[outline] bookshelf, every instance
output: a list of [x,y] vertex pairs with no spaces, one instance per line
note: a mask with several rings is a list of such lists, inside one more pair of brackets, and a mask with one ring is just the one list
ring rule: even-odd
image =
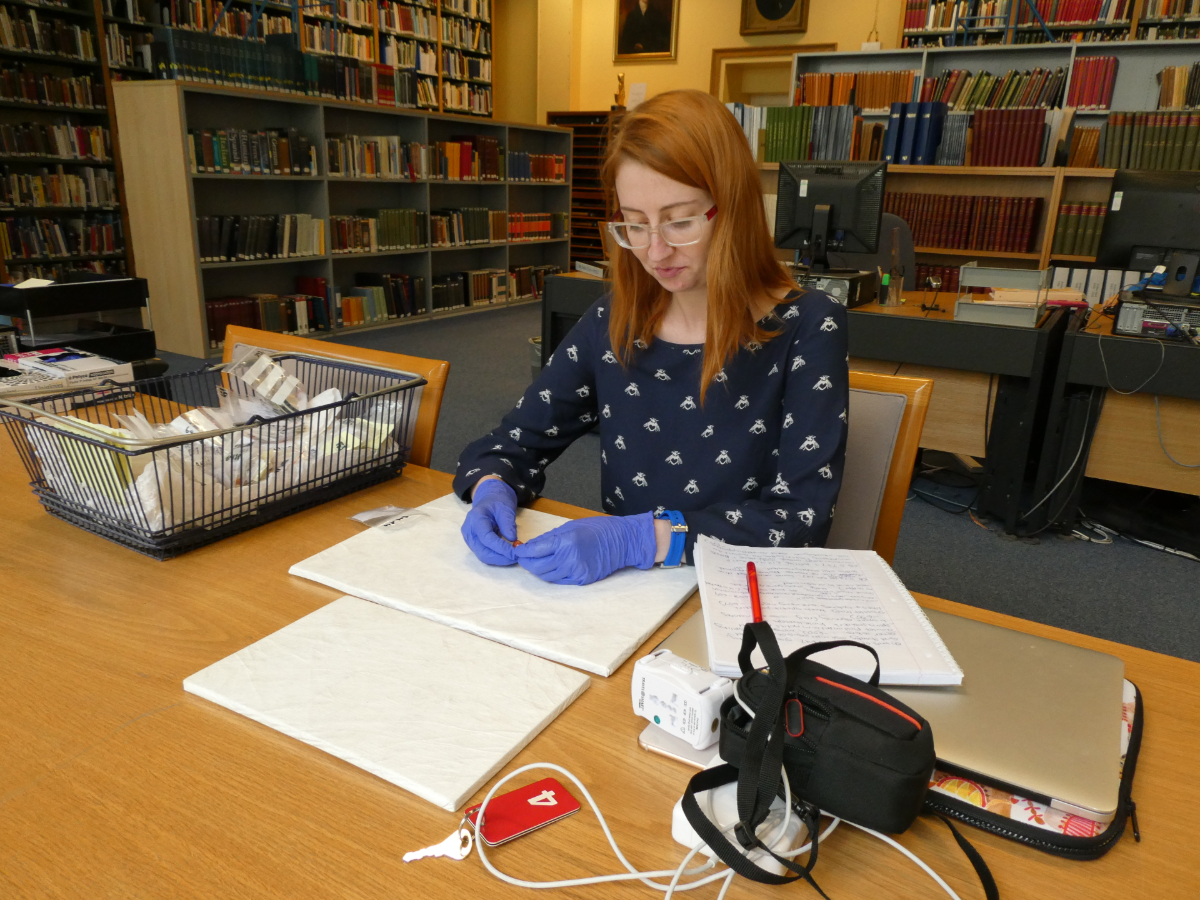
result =
[[354,60],[356,64],[386,67],[412,81],[404,105],[432,111],[492,117],[492,0],[292,0],[288,2],[231,0],[223,15],[224,0],[207,0],[203,3],[186,4],[178,0],[100,0],[111,3],[142,3],[148,19],[159,25],[259,42],[287,41],[303,53],[340,61]]
[[[1061,67],[1068,75],[1062,96],[1069,97],[1076,62],[1096,56],[1115,56],[1118,63],[1109,107],[1075,110],[1074,127],[1095,128],[1103,125],[1110,111],[1154,111],[1160,94],[1156,76],[1165,66],[1190,65],[1200,53],[1200,40],[1035,44],[997,44],[974,46],[913,48],[878,52],[796,53],[794,64],[794,88],[807,73],[915,71],[912,99],[917,99],[923,79],[957,69],[1002,74],[1010,70],[1026,71],[1039,67],[1052,70]],[[956,266],[969,259],[1021,267],[1041,268],[1061,262],[1090,263],[1095,259],[1081,256],[1058,257],[1053,254],[1053,235],[1062,204],[1106,202],[1115,169],[1044,166],[1031,168],[1009,167],[914,165],[888,165],[888,192],[1040,198],[1042,203],[1029,252],[1016,253],[917,246],[918,259],[922,264]],[[776,189],[777,165],[762,164],[763,191],[773,194]],[[887,122],[887,110],[863,110],[864,121]]]
[[547,112],[547,120],[549,124],[572,129],[572,177],[570,231],[570,260],[595,261],[606,258],[600,231],[607,217],[606,201],[600,178],[600,171],[606,151],[609,130],[619,112],[601,111],[574,111],[570,112]]
[[[398,208],[429,211],[480,207],[512,213],[569,213],[571,132],[555,127],[512,124],[464,116],[370,106],[359,103],[170,80],[122,81],[114,85],[115,105],[128,149],[126,186],[132,235],[140,236],[139,274],[149,282],[151,312],[161,349],[203,358],[216,352],[209,345],[204,298],[260,293],[293,294],[297,277],[322,278],[336,290],[355,283],[357,273],[400,274],[424,278],[423,315],[309,334],[318,337],[421,321],[435,317],[497,308],[501,303],[445,311],[433,309],[432,284],[438,276],[460,271],[546,265],[568,269],[568,238],[341,254],[331,252],[330,216],[356,215],[367,209]],[[507,153],[566,155],[568,176],[562,181],[399,179],[330,175],[324,140],[331,135],[394,136],[401,141],[428,144],[467,135],[496,139]],[[317,149],[317,169],[314,175],[224,175],[190,172],[187,144],[190,129],[291,129]],[[202,263],[196,216],[302,214],[326,222],[325,252],[321,255]]]
[[901,7],[897,44],[902,47],[937,47],[949,45],[1005,45],[1055,43],[1074,43],[1110,46],[1131,41],[1159,42],[1200,38],[1200,8],[1188,0],[1096,0],[1092,4],[1075,0],[1054,0],[1036,3],[1046,23],[1045,29],[1038,25],[1023,4],[1013,0],[907,0]]

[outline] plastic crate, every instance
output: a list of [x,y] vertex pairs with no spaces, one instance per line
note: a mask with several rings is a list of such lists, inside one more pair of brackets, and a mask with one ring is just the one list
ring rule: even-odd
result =
[[115,415],[139,410],[151,424],[167,424],[189,409],[218,406],[221,389],[245,398],[248,389],[214,365],[194,372],[102,386],[17,401],[0,399],[0,413],[25,465],[35,494],[50,513],[119,544],[164,559],[399,475],[409,455],[424,378],[409,373],[295,353],[277,353],[272,358],[306,385],[310,398],[332,387],[341,391],[342,401],[265,420],[256,417],[236,428],[157,439],[133,439],[110,435],[92,425],[119,427]]

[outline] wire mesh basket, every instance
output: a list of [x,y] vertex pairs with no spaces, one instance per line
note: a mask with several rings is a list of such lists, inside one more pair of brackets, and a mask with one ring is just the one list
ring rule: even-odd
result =
[[218,364],[193,372],[102,386],[17,401],[0,399],[0,415],[25,465],[35,494],[50,513],[96,534],[161,560],[399,475],[409,455],[424,378],[410,373],[298,353],[271,353],[272,359],[307,388],[309,397],[339,397],[335,402],[267,418],[258,415],[235,427],[158,438],[134,437],[119,429],[123,417],[140,415],[158,431],[192,409],[216,407],[231,396],[251,402],[250,389]]

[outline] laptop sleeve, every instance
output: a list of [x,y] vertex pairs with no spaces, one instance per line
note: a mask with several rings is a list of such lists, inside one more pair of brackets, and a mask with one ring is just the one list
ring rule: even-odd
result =
[[1124,683],[1119,771],[1121,780],[1116,814],[1111,822],[1105,823],[1056,809],[1041,799],[1026,797],[989,782],[987,776],[959,769],[951,771],[942,768],[940,761],[931,778],[924,809],[951,817],[970,825],[1058,856],[1083,860],[1098,859],[1114,846],[1123,835],[1128,820],[1135,840],[1140,841],[1135,804],[1131,794],[1143,729],[1142,697],[1136,685],[1126,679]]

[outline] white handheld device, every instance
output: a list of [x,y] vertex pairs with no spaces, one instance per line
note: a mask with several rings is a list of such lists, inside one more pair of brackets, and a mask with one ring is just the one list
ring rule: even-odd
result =
[[722,704],[733,693],[733,682],[677,656],[670,650],[661,648],[635,663],[631,686],[633,707],[636,714],[649,720],[670,734],[685,740],[695,749],[705,749],[716,743],[719,737],[719,711]]

